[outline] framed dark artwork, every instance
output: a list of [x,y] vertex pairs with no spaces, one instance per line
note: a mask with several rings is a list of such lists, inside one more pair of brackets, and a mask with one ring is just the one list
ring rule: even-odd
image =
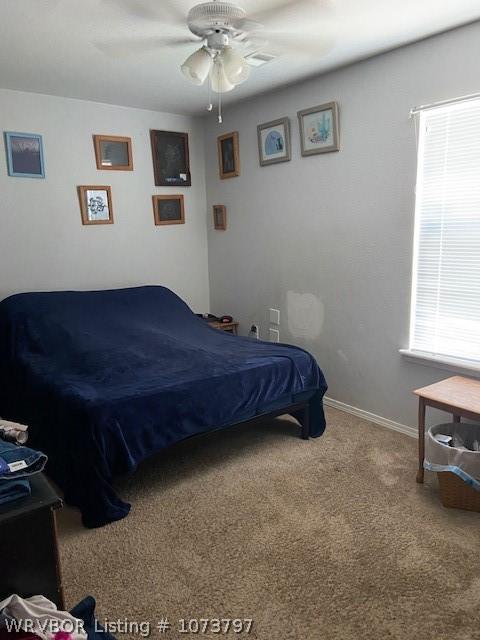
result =
[[189,153],[188,134],[176,132],[156,130],[150,130],[155,182],[155,186],[191,186],[191,178],[189,162]]
[[184,196],[180,194],[178,195],[156,195],[152,196],[154,215],[154,219],[155,225],[185,224],[184,201]]
[[218,157],[220,178],[223,179],[239,176],[240,172],[239,145],[239,136],[237,131],[222,135],[217,138]]
[[226,208],[224,205],[213,205],[213,218],[214,228],[217,230],[226,230],[227,227]]
[[265,166],[291,160],[290,127],[290,122],[288,117],[279,119],[258,125],[257,130],[259,157],[260,166]]
[[339,151],[338,114],[338,106],[336,102],[330,102],[297,112],[299,121],[301,150],[302,156],[308,156],[316,154]]
[[114,222],[111,192],[111,186],[96,186],[79,186],[77,187],[80,204],[82,223],[84,225],[111,224]]
[[100,135],[93,135],[97,169],[102,170],[116,170],[133,171],[133,163],[131,138],[127,137]]
[[43,147],[42,135],[34,134],[11,132],[4,132],[7,161],[8,175],[13,177],[36,178],[45,178]]

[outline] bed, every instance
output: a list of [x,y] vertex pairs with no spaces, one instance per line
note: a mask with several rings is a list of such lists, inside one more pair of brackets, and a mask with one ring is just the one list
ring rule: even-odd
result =
[[130,505],[117,496],[112,484],[115,476],[132,472],[141,461],[161,450],[189,437],[268,415],[291,413],[301,420],[304,436],[320,437],[325,427],[322,399],[327,387],[324,377],[312,355],[294,346],[268,343],[231,335],[214,329],[195,315],[175,293],[161,285],[88,292],[75,291],[16,294],[0,302],[0,416],[29,424],[30,443],[49,455],[48,472],[63,490],[66,502],[79,507],[85,527],[98,527],[128,515]]

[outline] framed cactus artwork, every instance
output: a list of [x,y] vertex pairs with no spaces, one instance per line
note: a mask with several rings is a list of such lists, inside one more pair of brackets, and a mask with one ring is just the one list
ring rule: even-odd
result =
[[330,102],[297,112],[299,121],[301,150],[302,156],[306,156],[336,151],[340,149],[339,143],[338,106],[336,102]]

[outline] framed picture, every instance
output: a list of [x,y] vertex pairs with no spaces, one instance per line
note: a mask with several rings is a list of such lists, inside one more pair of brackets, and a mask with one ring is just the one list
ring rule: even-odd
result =
[[133,163],[131,143],[131,138],[127,137],[100,135],[93,135],[97,169],[102,170],[116,170],[133,171]]
[[113,213],[111,193],[111,186],[77,186],[80,204],[82,221],[83,225],[106,224],[113,224]]
[[36,178],[45,178],[42,135],[12,132],[4,132],[7,158],[8,175],[13,177]]
[[280,119],[265,123],[257,126],[257,131],[259,155],[259,161],[261,166],[265,166],[291,160],[290,125],[289,117],[285,117]]
[[222,135],[217,138],[219,168],[220,178],[223,179],[239,176],[240,174],[239,147],[239,136],[237,131]]
[[189,155],[188,134],[168,131],[150,130],[155,182],[155,186],[191,186],[191,177],[189,163]]
[[332,102],[300,111],[298,113],[300,132],[301,150],[302,156],[305,156],[335,151],[339,151],[338,118],[338,107],[336,102]]
[[184,196],[180,194],[178,195],[155,195],[152,197],[153,203],[155,225],[185,224],[184,201]]
[[226,230],[227,226],[226,211],[226,207],[223,205],[213,205],[213,218],[214,228],[217,230]]

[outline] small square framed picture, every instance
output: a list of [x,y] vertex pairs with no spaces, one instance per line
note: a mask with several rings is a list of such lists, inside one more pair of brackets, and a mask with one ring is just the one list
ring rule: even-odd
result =
[[114,170],[133,171],[133,163],[131,138],[127,137],[100,135],[93,135],[97,169],[102,170]]
[[7,160],[8,175],[13,177],[34,178],[45,178],[43,147],[42,136],[37,134],[10,132],[4,132]]
[[217,230],[226,230],[227,228],[226,207],[223,205],[213,205],[213,218],[214,228]]
[[288,117],[265,123],[257,126],[257,131],[259,155],[259,161],[261,166],[265,166],[291,160],[290,127],[290,122]]
[[225,179],[238,176],[240,175],[239,142],[239,136],[237,131],[222,135],[217,138],[219,169],[220,178]]
[[185,223],[184,200],[184,196],[180,194],[178,195],[156,195],[152,196],[154,213],[154,219],[155,225],[162,225],[183,224]]
[[114,224],[111,191],[111,186],[79,186],[77,187],[81,210],[82,224],[86,225],[109,224]]
[[297,112],[299,121],[301,148],[302,157],[321,153],[339,151],[338,117],[338,107],[336,101],[324,104]]

